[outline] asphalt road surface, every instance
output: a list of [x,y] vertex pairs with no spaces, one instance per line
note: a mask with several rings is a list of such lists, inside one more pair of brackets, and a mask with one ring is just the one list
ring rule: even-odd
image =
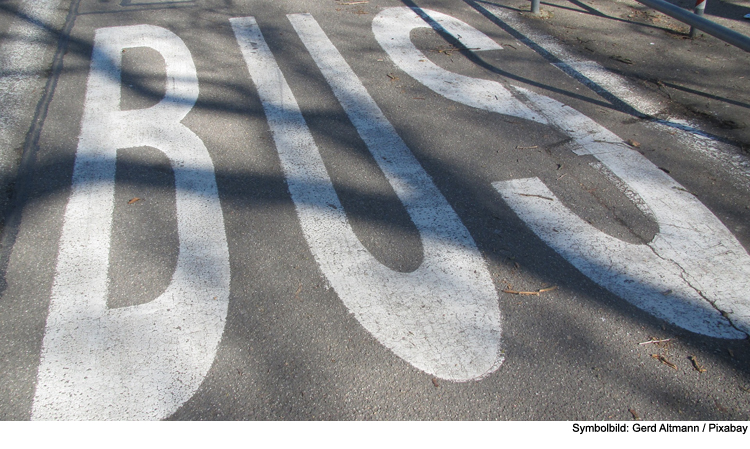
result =
[[519,15],[510,2],[399,0],[344,1],[280,0],[75,0],[49,1],[46,19],[12,13],[28,2],[10,2],[0,23],[6,55],[19,20],[60,38],[60,45],[29,46],[22,61],[49,64],[44,76],[4,86],[3,96],[30,104],[18,120],[33,122],[23,153],[4,153],[20,170],[4,238],[4,278],[0,314],[0,419],[9,420],[381,420],[750,420],[750,187],[745,155],[728,141],[664,110],[659,99],[547,37],[532,19]]

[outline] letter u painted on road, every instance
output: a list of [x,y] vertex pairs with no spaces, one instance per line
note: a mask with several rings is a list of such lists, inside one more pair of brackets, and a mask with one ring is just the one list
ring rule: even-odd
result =
[[447,71],[430,62],[410,41],[409,34],[414,28],[431,26],[423,18],[428,18],[475,51],[501,48],[484,34],[455,18],[433,11],[397,7],[383,10],[373,21],[373,31],[378,42],[400,68],[430,89],[452,100],[474,107],[548,124],[571,137],[578,155],[592,155],[601,162],[594,165],[617,183],[659,226],[659,232],[652,241],[644,245],[626,243],[597,230],[566,208],[538,178],[520,179],[498,182],[492,184],[516,213],[536,234],[589,278],[643,310],[693,332],[720,338],[745,338],[750,331],[750,301],[746,298],[750,287],[750,257],[734,236],[704,205],[642,155],[631,149],[618,137],[581,113],[552,99],[520,87],[511,86],[512,91],[497,82],[471,78]]
[[[179,37],[161,27],[143,25],[100,29],[96,32],[78,148],[76,153],[71,196],[66,209],[31,419],[96,420],[106,419],[123,420],[161,419],[170,415],[194,394],[213,362],[226,320],[230,279],[228,249],[212,161],[202,141],[181,122],[198,99],[198,80],[191,54]],[[116,309],[107,308],[109,252],[113,210],[116,155],[119,148],[148,146],[161,150],[170,161],[175,177],[179,253],[173,278],[164,293],[149,303]],[[167,92],[162,101],[148,109],[120,111],[121,51],[131,47],[148,47],[160,53],[166,62]]]
[[288,17],[363,140],[404,206],[420,234],[423,250],[423,263],[412,273],[396,272],[377,261],[360,242],[351,228],[319,152],[293,95],[273,57],[253,17],[230,19],[252,78],[257,87],[280,156],[281,162],[305,237],[318,264],[340,298],[357,319],[380,343],[417,368],[441,378],[457,381],[477,379],[494,372],[503,361],[500,350],[501,320],[497,294],[485,264],[466,228],[375,103],[357,77],[312,17],[306,14],[295,14]]

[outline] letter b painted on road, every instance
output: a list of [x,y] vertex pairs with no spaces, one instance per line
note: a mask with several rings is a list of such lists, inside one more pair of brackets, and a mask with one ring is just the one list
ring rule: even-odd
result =
[[[71,194],[66,210],[31,419],[97,420],[104,419],[158,419],[167,417],[194,394],[212,364],[225,324],[229,292],[229,255],[212,160],[203,142],[181,122],[198,99],[198,80],[191,54],[181,39],[166,29],[145,25],[99,29],[96,33],[78,148],[76,153]],[[175,177],[179,253],[173,278],[163,294],[149,303],[116,309],[107,308],[109,252],[112,223],[117,149],[148,146],[161,150],[170,161]],[[122,111],[120,107],[121,54],[125,48],[147,47],[159,52],[166,62],[167,94],[158,104],[146,109]]]

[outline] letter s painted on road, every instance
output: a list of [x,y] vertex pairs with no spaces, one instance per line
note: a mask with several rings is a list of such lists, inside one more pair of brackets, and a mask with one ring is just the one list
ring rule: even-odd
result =
[[[397,7],[383,10],[375,17],[372,27],[377,41],[399,67],[422,84],[447,98],[473,107],[547,124],[570,136],[579,155],[592,155],[601,162],[595,166],[611,178],[659,224],[659,232],[652,241],[644,245],[630,244],[603,233],[582,220],[561,203],[538,178],[520,179],[493,183],[506,202],[537,235],[589,278],[643,310],[693,332],[720,338],[745,338],[750,331],[750,305],[746,293],[750,288],[750,257],[730,231],[699,201],[642,155],[631,149],[618,137],[581,113],[552,99],[520,87],[511,86],[513,93],[497,82],[472,78],[450,72],[435,65],[410,42],[409,32],[418,27],[429,27],[425,17],[475,51],[501,49],[491,39],[471,26],[452,17],[434,11]],[[555,199],[552,203],[539,196]]]

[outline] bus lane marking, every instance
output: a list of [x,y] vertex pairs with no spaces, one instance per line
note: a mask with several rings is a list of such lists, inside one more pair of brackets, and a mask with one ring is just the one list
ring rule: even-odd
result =
[[[71,195],[66,208],[32,411],[33,420],[141,420],[166,418],[195,393],[213,362],[226,320],[230,278],[228,249],[212,160],[201,139],[181,123],[198,99],[198,80],[192,57],[182,40],[167,29],[146,25],[97,29],[87,86],[81,132],[75,160]],[[171,282],[160,296],[145,304],[113,309],[107,307],[109,254],[112,225],[117,149],[148,146],[161,150],[169,158],[175,177],[179,255]],[[121,54],[125,48],[148,47],[160,53],[166,62],[166,95],[159,103],[147,109],[120,111]]]
[[[750,288],[750,257],[730,231],[697,199],[638,152],[631,149],[617,136],[573,108],[521,87],[511,86],[510,90],[495,81],[479,80],[478,89],[456,87],[457,82],[471,82],[430,62],[411,42],[409,34],[413,28],[430,26],[416,11],[406,7],[384,9],[373,19],[373,33],[382,47],[402,70],[430,89],[455,101],[474,107],[548,124],[573,139],[576,155],[591,155],[600,161],[601,169],[620,180],[632,198],[641,199],[636,203],[658,222],[660,232],[646,245],[627,244],[586,224],[557,200],[538,178],[497,182],[492,184],[516,213],[537,235],[588,277],[622,298],[653,315],[693,332],[714,337],[742,339],[750,332],[750,302],[745,294]],[[434,11],[420,10],[420,14],[435,18],[450,33],[459,26],[445,27],[446,16]],[[533,195],[554,198],[554,205],[537,201]],[[535,112],[531,116],[524,107]]]
[[503,361],[500,344],[501,320],[497,294],[485,264],[466,228],[380,110],[351,69],[312,17],[306,14],[293,14],[288,17],[366,145],[373,155],[419,231],[424,253],[423,264],[410,274],[393,271],[375,259],[354,234],[298,105],[253,17],[230,19],[249,71],[261,98],[305,238],[320,268],[342,301],[360,323],[382,344],[416,368],[440,378],[455,381],[479,379],[495,371]]

